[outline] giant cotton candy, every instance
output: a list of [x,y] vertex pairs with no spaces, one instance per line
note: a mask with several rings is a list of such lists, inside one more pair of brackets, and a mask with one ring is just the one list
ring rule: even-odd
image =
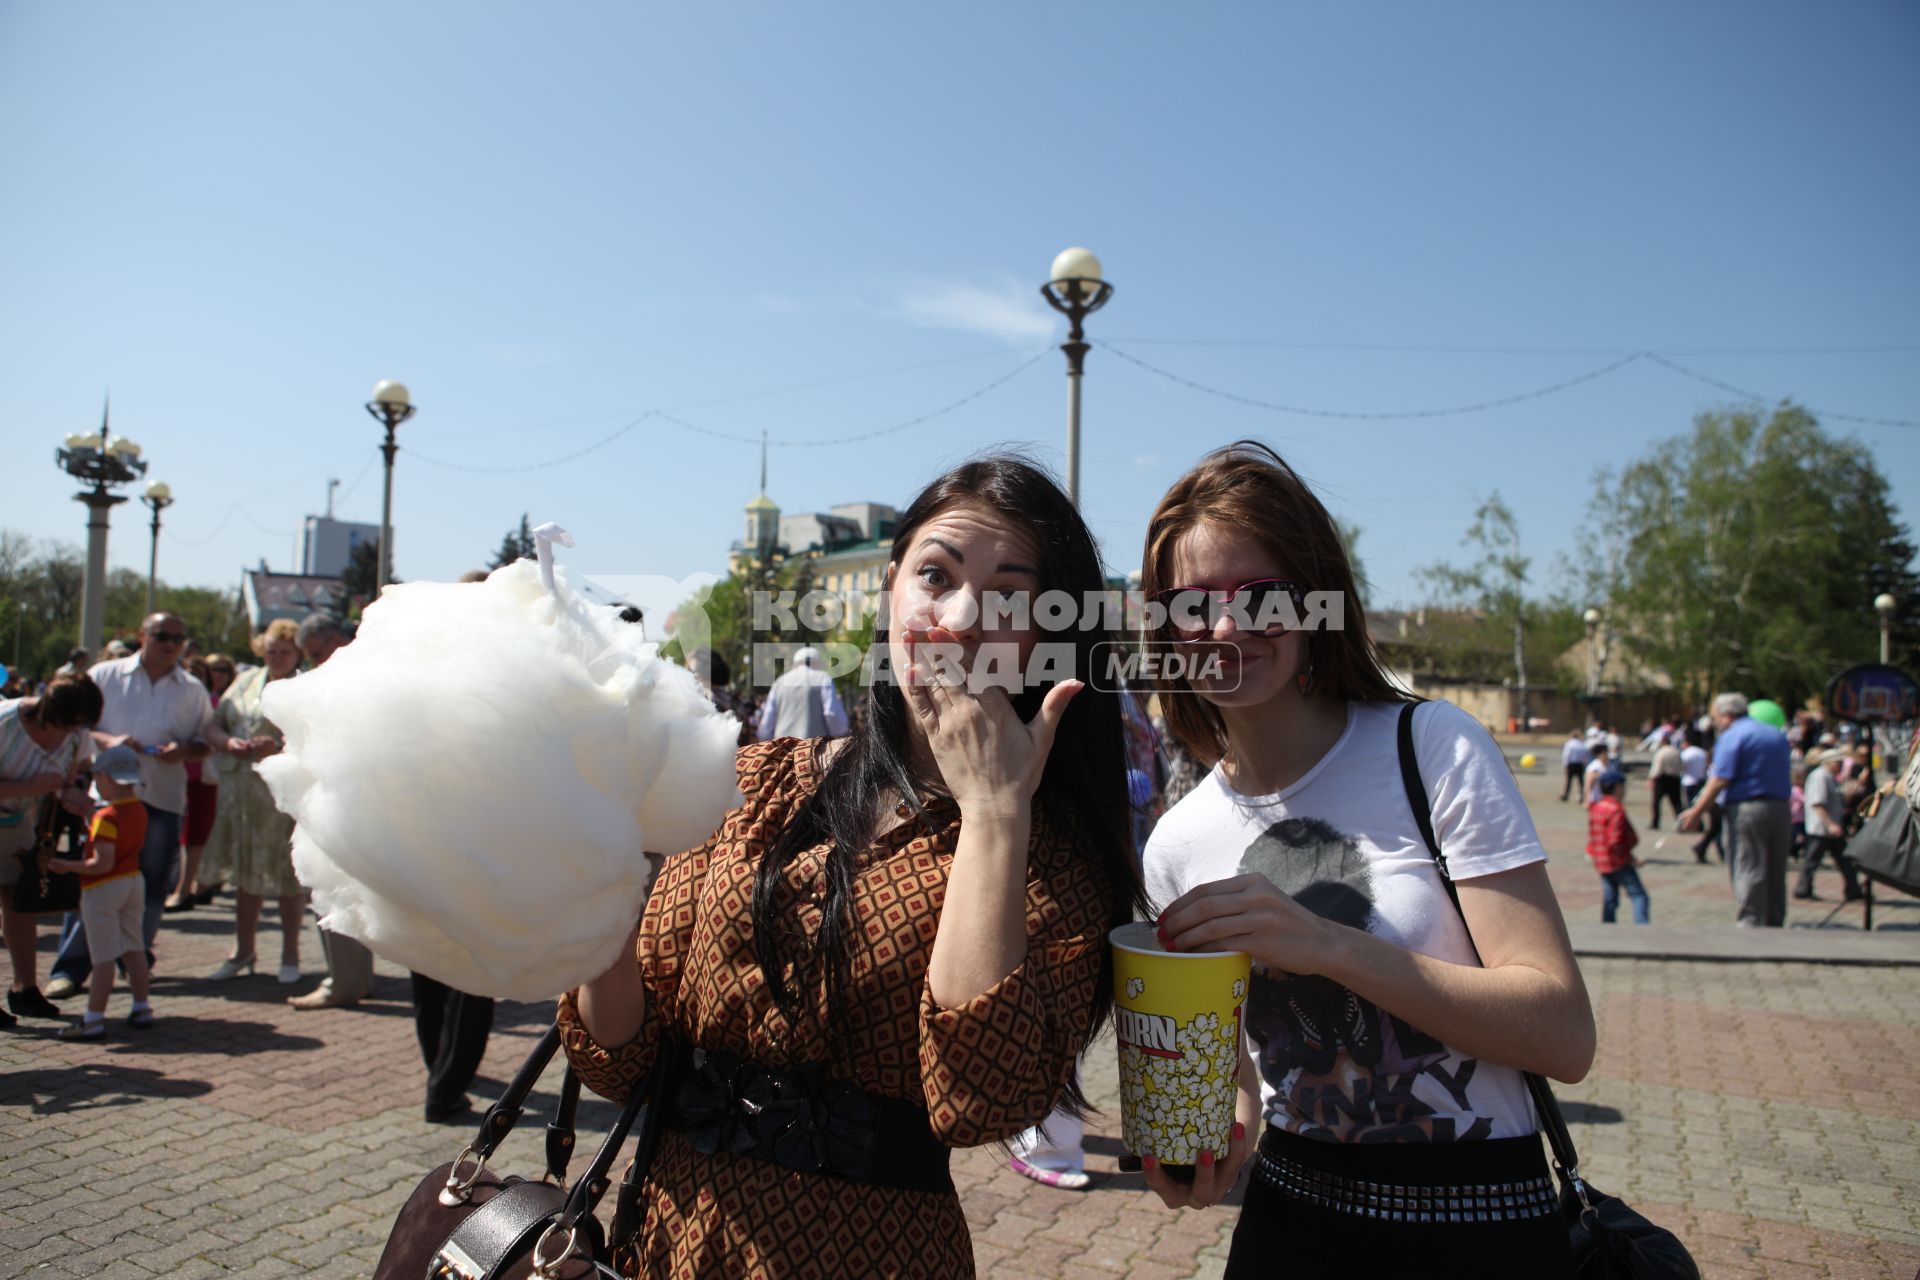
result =
[[294,865],[326,927],[366,943],[378,954],[469,993],[543,1000],[608,969],[636,920],[648,873],[643,851],[677,852],[704,840],[739,799],[732,762],[738,723],[715,711],[690,673],[659,659],[639,627],[568,592],[563,572],[553,594],[543,588],[534,562],[525,559],[476,584],[415,583],[391,587],[367,612],[357,639],[316,670],[270,687],[264,711],[285,732],[285,751],[259,766],[280,808],[295,819]]

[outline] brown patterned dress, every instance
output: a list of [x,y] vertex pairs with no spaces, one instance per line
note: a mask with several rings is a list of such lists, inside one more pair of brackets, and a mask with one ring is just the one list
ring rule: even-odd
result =
[[[636,950],[649,1001],[644,1030],[627,1046],[603,1048],[588,1036],[569,993],[560,1003],[563,1045],[586,1086],[619,1103],[654,1059],[663,1025],[684,1043],[737,1053],[774,1068],[828,1060],[832,1079],[928,1108],[934,1135],[952,1148],[1001,1140],[1044,1120],[1070,1077],[1099,969],[1109,894],[1099,862],[1036,806],[1029,856],[1027,959],[993,987],[963,1006],[936,1008],[925,979],[961,818],[951,800],[929,800],[933,831],[903,807],[854,868],[855,939],[844,1027],[828,1037],[818,964],[804,959],[790,982],[803,995],[800,1025],[789,1025],[769,995],[753,949],[749,901],[763,852],[818,781],[817,742],[783,739],[742,749],[737,765],[744,802],[705,845],[667,861],[648,903]],[[657,1277],[971,1277],[974,1273],[969,1233],[956,1194],[900,1190],[794,1171],[746,1155],[702,1154],[668,1129],[649,1176],[637,1256],[622,1260],[627,1275]],[[821,924],[826,844],[788,865],[780,904],[788,932],[786,954],[801,957]]]

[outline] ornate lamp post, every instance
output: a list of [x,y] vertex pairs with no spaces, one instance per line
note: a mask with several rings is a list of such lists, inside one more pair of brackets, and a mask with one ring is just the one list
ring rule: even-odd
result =
[[149,616],[156,611],[157,550],[161,527],[161,512],[174,501],[169,486],[164,482],[155,480],[147,483],[142,500],[152,512],[150,561],[147,588],[146,612]]
[[382,449],[385,461],[385,483],[375,579],[375,599],[387,583],[392,536],[391,521],[393,471],[397,447],[394,430],[415,413],[406,385],[394,380],[383,380],[374,387],[373,398],[365,406],[368,413],[385,426],[385,437]]
[[1086,248],[1074,247],[1062,251],[1053,261],[1049,282],[1040,289],[1049,304],[1070,319],[1069,339],[1060,347],[1067,356],[1069,385],[1066,472],[1068,496],[1077,506],[1080,497],[1079,478],[1081,384],[1085,356],[1090,348],[1083,335],[1083,320],[1108,302],[1114,287],[1100,278],[1102,267],[1097,257]]
[[140,458],[141,447],[130,439],[110,437],[109,412],[105,411],[99,433],[69,433],[55,455],[61,469],[90,487],[74,496],[88,507],[88,554],[84,580],[79,645],[94,654],[99,650],[104,618],[107,540],[111,507],[127,500],[124,496],[110,492],[110,488],[130,482],[146,472],[148,464]]
[[1897,607],[1897,599],[1889,593],[1882,593],[1874,599],[1874,606],[1879,615],[1880,629],[1880,664],[1885,665],[1890,662],[1890,625],[1892,616]]

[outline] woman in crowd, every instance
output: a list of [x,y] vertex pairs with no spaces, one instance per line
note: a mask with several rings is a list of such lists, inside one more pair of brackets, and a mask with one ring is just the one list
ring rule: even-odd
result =
[[253,647],[264,663],[237,679],[219,703],[209,741],[217,756],[220,800],[208,838],[204,873],[211,882],[230,878],[237,891],[235,944],[230,956],[209,975],[219,981],[254,971],[257,927],[265,898],[278,901],[282,949],[278,980],[287,986],[300,981],[299,943],[305,894],[293,871],[291,851],[292,820],[279,811],[253,765],[281,750],[280,731],[261,714],[262,695],[271,682],[292,677],[298,671],[302,654],[296,642],[297,626],[290,619],[277,619],[253,639]]
[[[1189,1182],[1147,1162],[1147,1182],[1171,1206],[1209,1206],[1231,1190],[1244,1160],[1255,1159],[1226,1274],[1569,1276],[1569,1249],[1522,1070],[1578,1081],[1594,1055],[1595,1026],[1530,818],[1497,745],[1467,714],[1444,702],[1412,709],[1411,748],[1431,806],[1434,833],[1459,892],[1455,911],[1407,798],[1398,737],[1407,697],[1386,673],[1369,636],[1337,526],[1316,496],[1271,449],[1244,441],[1211,455],[1170,489],[1149,523],[1142,588],[1168,612],[1158,637],[1219,664],[1202,679],[1161,689],[1171,730],[1212,771],[1157,826],[1144,858],[1147,891],[1171,950],[1242,950],[1256,962],[1245,1014],[1251,1052],[1243,1062],[1240,1116],[1227,1151],[1203,1153]],[[1414,1212],[1389,1221],[1368,1192]]]
[[[212,903],[219,886],[219,880],[213,878],[205,888],[199,883],[198,872],[213,825],[218,801],[218,769],[199,761],[187,761],[187,809],[182,838],[185,851],[181,873],[174,895],[165,902],[164,910],[171,912],[185,911]],[[189,660],[189,670],[206,688],[216,712],[222,697],[235,681],[236,669],[232,659],[223,654],[215,654]]]
[[[874,654],[902,676],[871,684],[864,730],[841,740],[779,739],[741,749],[737,768],[744,802],[703,846],[667,860],[628,956],[560,1003],[566,1053],[592,1089],[619,1101],[671,1042],[694,1047],[645,1186],[638,1246],[617,1256],[626,1275],[728,1277],[809,1274],[952,1277],[972,1275],[972,1246],[948,1170],[947,1149],[1003,1140],[1040,1121],[1063,1094],[1076,1099],[1074,1057],[1109,1015],[1112,993],[1106,929],[1131,918],[1138,900],[1129,829],[1120,709],[1114,696],[1087,685],[1101,631],[1060,631],[1049,684],[971,689],[935,675],[945,657],[985,671],[997,657],[1026,672],[1043,633],[980,610],[983,594],[1098,593],[1104,584],[1095,544],[1072,504],[1046,475],[1019,459],[996,457],[965,464],[933,483],[905,510],[887,571],[889,612],[877,621]],[[784,1127],[797,1113],[831,1122]]]
[[39,991],[37,969],[37,917],[15,912],[15,885],[25,869],[16,854],[33,850],[37,834],[37,818],[43,798],[53,795],[68,814],[84,816],[91,808],[80,774],[94,753],[91,731],[104,709],[100,689],[83,673],[56,675],[39,696],[0,702],[0,919],[12,972],[5,1013],[0,1013],[0,1028],[14,1025],[14,1015],[54,1019],[64,1015]]

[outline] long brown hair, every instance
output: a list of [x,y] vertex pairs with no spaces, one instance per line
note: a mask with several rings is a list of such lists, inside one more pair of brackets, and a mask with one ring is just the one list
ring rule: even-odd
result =
[[[1388,676],[1366,624],[1353,569],[1334,518],[1299,475],[1270,446],[1246,438],[1210,453],[1167,491],[1150,520],[1143,559],[1142,592],[1150,601],[1158,592],[1182,585],[1172,580],[1174,554],[1180,539],[1203,523],[1243,533],[1258,541],[1308,591],[1337,592],[1343,602],[1343,630],[1317,629],[1307,632],[1307,652],[1316,693],[1343,700],[1404,701],[1411,697]],[[1226,753],[1225,723],[1216,707],[1197,695],[1183,677],[1156,682],[1170,730],[1201,764],[1211,766]],[[1171,634],[1164,626],[1149,639],[1170,642]]]

